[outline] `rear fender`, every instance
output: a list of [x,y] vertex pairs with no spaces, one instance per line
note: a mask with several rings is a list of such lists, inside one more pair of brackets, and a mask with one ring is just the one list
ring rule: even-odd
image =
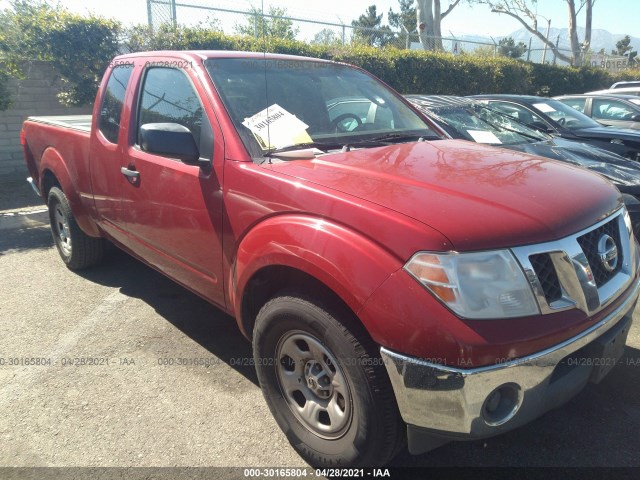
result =
[[39,187],[41,192],[46,195],[44,188],[45,171],[50,171],[55,177],[60,185],[68,200],[75,218],[78,225],[87,235],[95,237],[101,236],[100,230],[95,222],[91,217],[84,206],[72,179],[72,177],[60,153],[54,147],[49,147],[43,152],[40,163]]

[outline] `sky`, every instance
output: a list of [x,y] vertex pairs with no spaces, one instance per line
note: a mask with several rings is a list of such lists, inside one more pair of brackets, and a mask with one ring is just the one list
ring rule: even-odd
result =
[[[389,8],[399,11],[398,0],[323,0],[319,2],[309,2],[298,0],[177,0],[178,4],[196,4],[238,10],[247,10],[251,5],[260,8],[263,1],[265,10],[271,5],[286,8],[290,16],[313,19],[335,23],[344,23],[349,24],[366,10],[369,5],[376,4],[379,13],[384,13],[384,20],[386,24]],[[504,36],[522,27],[517,21],[503,14],[492,13],[486,5],[473,6],[462,2],[443,21],[442,28],[443,36],[469,34],[485,36]],[[628,34],[632,36],[640,37],[640,0],[597,0],[594,6],[593,27],[607,30],[615,34]],[[147,23],[147,0],[64,0],[59,3],[74,12],[83,13],[91,11],[102,16],[116,18],[126,24]],[[551,20],[551,27],[566,28],[568,23],[567,8],[566,2],[562,0],[537,0],[537,12],[540,16],[539,26],[547,27],[545,17]],[[178,21],[199,19],[199,15],[196,10],[178,6]],[[9,0],[0,0],[0,8],[9,7]],[[581,12],[578,25],[584,26],[584,12]],[[443,11],[449,5],[450,0],[442,0]]]

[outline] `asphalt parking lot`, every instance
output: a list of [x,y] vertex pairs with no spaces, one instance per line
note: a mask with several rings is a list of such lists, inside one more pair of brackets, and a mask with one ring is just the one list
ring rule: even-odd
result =
[[[251,366],[242,365],[252,355],[249,343],[241,336],[231,318],[148,267],[113,248],[102,266],[80,273],[66,270],[52,244],[45,211],[24,182],[3,184],[0,205],[0,466],[112,466],[116,467],[171,466],[303,467],[305,463],[292,449],[268,412]],[[402,466],[640,466],[640,325],[637,320],[630,334],[623,360],[600,385],[591,385],[567,405],[518,430],[484,441],[450,444],[418,457],[402,452],[393,465]]]

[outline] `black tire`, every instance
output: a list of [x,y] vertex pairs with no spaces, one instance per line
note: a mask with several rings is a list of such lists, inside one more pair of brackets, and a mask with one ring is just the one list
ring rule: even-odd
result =
[[49,192],[48,197],[49,218],[54,242],[61,257],[68,268],[72,270],[79,270],[93,266],[101,262],[104,254],[104,239],[88,236],[81,230],[76,221],[67,198],[61,189],[57,187],[52,187]]
[[388,376],[376,346],[354,320],[350,312],[336,302],[320,302],[296,293],[284,293],[264,304],[257,316],[253,337],[254,358],[258,377],[264,396],[273,415],[295,450],[313,467],[374,467],[388,464],[404,444],[406,435]]

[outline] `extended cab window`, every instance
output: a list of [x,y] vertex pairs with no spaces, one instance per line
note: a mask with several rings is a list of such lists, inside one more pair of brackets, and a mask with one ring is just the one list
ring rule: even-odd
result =
[[121,64],[113,68],[107,84],[100,111],[99,124],[99,129],[107,140],[112,143],[117,143],[120,128],[121,114],[124,98],[129,80],[133,69],[133,64]]
[[199,98],[192,84],[184,72],[179,69],[154,67],[149,69],[146,74],[141,96],[140,108],[138,116],[138,126],[150,123],[175,123],[185,126],[190,130],[194,137],[196,145],[200,145],[203,117],[203,108]]

